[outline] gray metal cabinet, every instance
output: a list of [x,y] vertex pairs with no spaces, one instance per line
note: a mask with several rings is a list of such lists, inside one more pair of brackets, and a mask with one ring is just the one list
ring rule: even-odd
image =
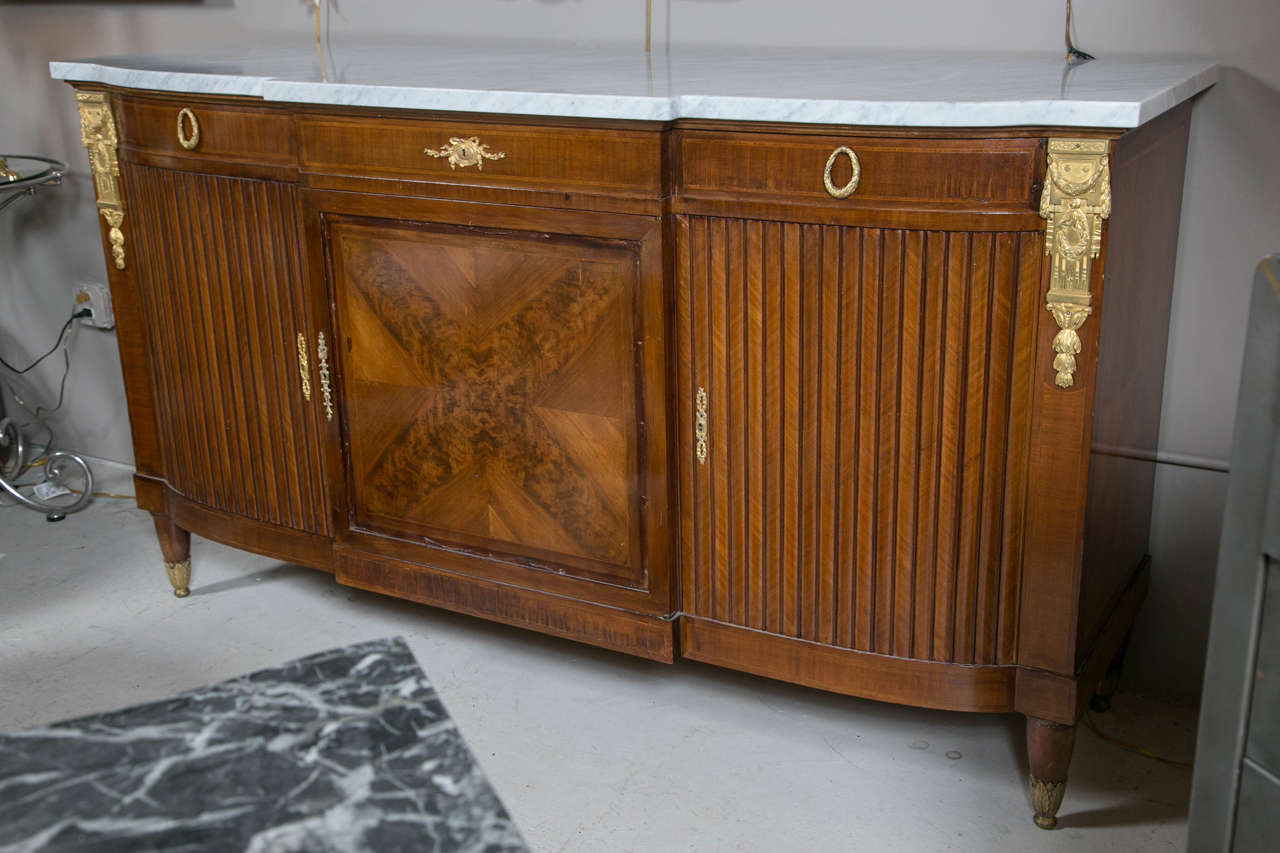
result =
[[1230,481],[1216,581],[1189,822],[1188,851],[1255,853],[1276,850],[1280,840],[1280,255],[1270,255],[1259,265],[1255,277],[1233,448]]

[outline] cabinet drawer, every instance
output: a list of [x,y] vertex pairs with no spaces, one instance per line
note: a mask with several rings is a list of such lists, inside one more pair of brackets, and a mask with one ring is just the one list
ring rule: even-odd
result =
[[[712,198],[730,196],[741,201],[818,205],[834,209],[874,206],[983,208],[992,207],[1026,211],[1037,203],[1038,164],[1044,160],[1040,138],[991,139],[964,139],[757,133],[736,133],[690,130],[679,134],[682,187],[686,196]],[[851,157],[841,148],[853,153],[858,165],[855,183]]]
[[286,114],[270,108],[212,103],[195,98],[142,99],[125,97],[118,101],[118,114],[121,125],[122,146],[147,155],[158,155],[166,160],[164,165],[180,168],[214,160],[240,163],[291,166],[295,164],[294,141],[291,118]]
[[659,132],[571,127],[505,125],[462,120],[378,120],[319,117],[303,119],[300,126],[302,168],[307,172],[394,180],[603,194],[658,196],[661,186],[661,142]]

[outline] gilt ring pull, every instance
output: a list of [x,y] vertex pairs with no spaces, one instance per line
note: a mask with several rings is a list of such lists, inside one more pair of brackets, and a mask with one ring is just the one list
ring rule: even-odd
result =
[[[182,147],[187,150],[193,150],[198,146],[200,139],[200,127],[195,115],[189,108],[183,108],[178,112],[177,125],[177,138]],[[190,126],[190,136],[187,135],[184,119]]]
[[[824,186],[828,194],[834,198],[839,199],[847,198],[855,192],[858,186],[860,178],[860,162],[855,152],[847,146],[840,146],[833,151],[827,161],[823,177]],[[837,187],[833,184],[831,175],[833,167],[841,154],[848,155],[851,167],[852,175],[848,183],[842,187]]]

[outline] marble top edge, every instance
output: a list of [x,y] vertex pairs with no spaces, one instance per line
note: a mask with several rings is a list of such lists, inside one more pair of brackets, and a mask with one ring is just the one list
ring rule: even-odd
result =
[[[894,101],[792,100],[682,96],[678,112],[680,118],[747,120],[844,125],[937,127],[1007,127],[1035,125],[1104,128],[1132,128],[1141,124],[1142,104],[1096,101],[1065,102],[1048,100],[1022,101]],[[744,119],[751,114],[756,119]]]
[[1160,114],[1197,95],[1214,85],[1220,76],[1221,68],[1217,63],[1211,63],[1181,82],[1171,85],[1168,89],[1144,102],[1136,126],[1146,123]]
[[163,81],[158,76],[159,72],[143,69],[131,69],[90,61],[50,61],[50,77],[66,81],[91,82],[126,88],[207,94],[217,94],[261,97],[265,78],[258,77],[190,72],[164,72]]
[[855,125],[937,127],[1056,126],[1125,129],[1139,126],[1214,84],[1219,66],[1204,58],[1148,56],[1110,57],[1067,69],[1056,54],[934,54],[893,51],[804,51],[782,48],[738,49],[704,48],[645,54],[608,46],[501,44],[448,43],[425,49],[345,47],[329,65],[330,83],[321,79],[314,53],[293,47],[276,51],[226,48],[198,55],[114,57],[49,63],[53,78],[148,90],[252,96],[271,101],[401,109],[659,121],[687,118]]
[[528,92],[513,90],[471,89],[362,85],[283,81],[266,81],[262,90],[264,99],[270,101],[368,107],[584,118],[608,118],[634,120],[668,121],[678,117],[673,110],[673,99],[639,96]]

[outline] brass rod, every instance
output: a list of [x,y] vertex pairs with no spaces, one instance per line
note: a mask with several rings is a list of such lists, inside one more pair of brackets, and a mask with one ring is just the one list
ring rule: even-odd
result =
[[652,11],[652,0],[646,0],[645,46],[645,53],[651,52]]

